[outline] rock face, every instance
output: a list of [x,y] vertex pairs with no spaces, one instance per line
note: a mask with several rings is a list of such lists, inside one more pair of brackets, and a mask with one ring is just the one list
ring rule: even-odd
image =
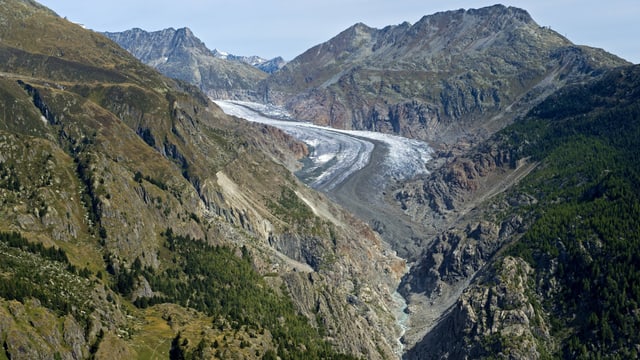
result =
[[[488,265],[498,252],[524,232],[531,221],[518,214],[514,209],[523,206],[536,204],[536,199],[523,194],[505,195],[507,191],[535,169],[536,163],[518,159],[513,150],[502,146],[493,138],[472,149],[459,147],[439,152],[433,171],[430,175],[400,184],[391,192],[391,198],[395,205],[416,222],[426,224],[424,238],[414,244],[413,258],[408,259],[414,263],[404,280],[399,291],[411,301],[409,306],[413,315],[412,320],[416,325],[407,332],[405,338],[409,347],[436,329],[429,329],[447,309],[454,305],[479,272]],[[430,306],[433,310],[425,311]]]
[[527,294],[531,294],[529,287],[533,270],[523,259],[508,257],[500,262],[501,268],[497,270],[493,269],[475,284],[465,290],[444,321],[440,322],[422,341],[407,354],[406,359],[446,359],[479,358],[494,356],[516,359],[539,359],[543,350],[546,354],[547,348],[539,349],[539,339],[550,341],[550,327],[545,321],[545,315],[534,308],[535,299],[530,299]]
[[[233,61],[217,56],[199,39],[192,32],[189,28],[174,29],[170,28],[159,31],[149,32],[137,28],[122,32],[106,32],[105,35],[113,40],[143,62],[155,68],[166,76],[186,81],[197,86],[208,95],[217,98],[233,98],[244,92],[252,93],[254,85],[268,76],[266,72],[246,61]],[[261,62],[267,68],[273,68],[274,62],[268,63]]]
[[285,105],[298,118],[339,128],[380,131],[442,143],[465,137],[483,137],[502,127],[538,101],[564,84],[597,73],[599,68],[626,64],[623,60],[599,50],[575,45],[552,30],[537,25],[525,10],[497,5],[488,8],[444,12],[426,16],[413,25],[408,23],[377,29],[361,24],[356,24],[325,43],[313,47],[290,62],[282,69],[265,80],[261,88],[261,100]]

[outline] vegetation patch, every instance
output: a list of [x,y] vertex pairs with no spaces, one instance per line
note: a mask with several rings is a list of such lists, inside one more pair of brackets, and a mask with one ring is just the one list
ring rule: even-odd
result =
[[17,300],[24,303],[26,298],[36,298],[45,306],[53,310],[59,315],[73,314],[76,318],[84,321],[88,320],[86,316],[94,310],[91,303],[86,301],[89,297],[92,286],[88,277],[92,274],[86,269],[78,270],[69,263],[66,253],[62,249],[46,248],[42,244],[29,242],[18,233],[0,233],[0,297],[10,300]]
[[122,269],[115,274],[115,289],[129,297],[137,280],[142,277],[148,280],[155,295],[150,298],[140,298],[136,300],[135,305],[144,308],[151,305],[169,302],[192,308],[214,318],[212,326],[222,331],[226,329],[260,332],[268,331],[272,336],[277,355],[283,359],[350,358],[333,352],[330,344],[323,340],[317,330],[310,324],[308,319],[298,312],[289,298],[276,293],[253,268],[251,256],[246,248],[239,249],[223,246],[211,246],[199,240],[174,234],[173,230],[169,229],[163,233],[165,240],[163,256],[170,257],[163,263],[171,265],[159,270],[143,268],[137,260],[130,269]]

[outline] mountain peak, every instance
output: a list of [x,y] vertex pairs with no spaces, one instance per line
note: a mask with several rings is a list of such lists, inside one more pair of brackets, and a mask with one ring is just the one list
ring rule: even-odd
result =
[[175,32],[180,35],[190,37],[195,37],[194,33],[192,31],[189,27],[184,27],[177,29]]
[[521,8],[511,6],[507,6],[500,4],[493,5],[479,8],[474,8],[451,10],[443,11],[428,15],[425,15],[422,19],[431,17],[456,16],[465,14],[469,15],[485,17],[490,16],[509,16],[521,20],[519,21],[528,22],[533,21],[533,19],[527,11]]
[[228,58],[230,54],[228,52],[222,51],[216,48],[212,50],[212,54],[216,57],[222,59],[226,59]]
[[463,36],[467,34],[471,36],[479,36],[483,33],[489,32],[493,33],[505,31],[512,31],[517,28],[529,26],[538,27],[538,26],[526,10],[515,7],[509,7],[502,5],[494,5],[492,6],[467,10],[463,9],[441,12],[425,16],[418,21],[413,27],[416,32],[424,31],[428,33],[438,29],[445,32],[441,35],[445,36],[458,37]]
[[507,16],[511,16],[521,21],[526,23],[534,21],[533,19],[527,11],[521,8],[499,4],[491,6],[475,9],[471,9],[467,10],[468,13],[473,14],[477,14],[481,16],[502,15]]
[[368,31],[373,30],[375,29],[371,27],[362,22],[359,22],[355,24],[349,29],[352,29],[360,31]]
[[[554,31],[537,25],[527,11],[514,7],[496,5],[477,9],[447,11],[425,16],[412,26],[407,23],[378,30],[358,22],[328,41],[313,47],[291,61],[291,65],[269,78],[265,87],[282,97],[283,92],[295,100],[285,101],[290,111],[300,118],[340,128],[383,131],[430,140],[443,139],[445,132],[460,133],[456,126],[467,121],[480,125],[484,120],[503,114],[506,104],[513,104],[527,92],[558,86],[571,77],[589,76],[591,69],[625,63],[613,55],[586,49],[582,51],[566,51],[578,47]],[[314,106],[314,102],[324,103],[332,98],[332,107]],[[541,78],[549,81],[537,87]],[[521,109],[526,109],[529,105],[523,103]]]

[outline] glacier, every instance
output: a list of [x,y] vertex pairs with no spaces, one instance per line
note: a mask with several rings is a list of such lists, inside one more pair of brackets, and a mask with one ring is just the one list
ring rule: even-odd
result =
[[348,177],[361,170],[370,163],[372,152],[377,145],[385,148],[385,155],[377,171],[378,177],[375,182],[383,188],[392,181],[403,181],[428,172],[425,165],[432,157],[433,151],[427,143],[394,135],[368,131],[334,129],[296,120],[284,109],[276,106],[242,101],[213,100],[226,114],[251,121],[265,124],[279,128],[307,145],[310,150],[310,154],[304,168],[296,174],[312,188],[325,192],[329,192],[344,182]]

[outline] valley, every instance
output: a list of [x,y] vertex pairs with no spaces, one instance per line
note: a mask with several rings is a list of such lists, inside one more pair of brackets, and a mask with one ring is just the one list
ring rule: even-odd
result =
[[302,166],[295,174],[309,186],[325,193],[336,202],[366,222],[405,259],[413,255],[412,242],[424,234],[421,224],[414,221],[397,207],[391,205],[385,195],[390,186],[428,173],[427,167],[432,158],[433,151],[426,142],[394,135],[368,131],[354,130],[343,130],[321,126],[295,120],[287,111],[277,106],[247,102],[215,100],[216,104],[222,108],[227,114],[251,121],[266,124],[279,128],[305,143],[309,149],[310,155],[301,161]]
[[637,358],[640,344],[640,203],[640,68],[600,49],[574,44],[548,27],[539,26],[525,10],[501,5],[429,14],[414,24],[405,23],[378,29],[359,23],[267,72],[248,57],[236,57],[209,50],[189,28],[103,34],[85,29],[32,1],[0,0],[0,256],[0,359],[222,358],[271,359],[556,359]]
[[[214,102],[228,114],[253,122],[258,122],[279,128],[305,143],[309,148],[309,156],[301,162],[305,165],[295,174],[309,186],[325,193],[336,202],[369,224],[388,243],[405,258],[412,255],[411,244],[414,240],[426,236],[422,224],[416,222],[388,201],[386,194],[387,189],[397,182],[403,182],[428,173],[427,167],[432,155],[432,150],[425,142],[393,135],[364,131],[342,130],[320,126],[305,122],[296,121],[283,109],[276,106],[245,102],[218,100]],[[410,323],[406,301],[397,291],[393,298],[398,308],[394,313],[404,336]],[[428,313],[437,313],[436,319],[446,310],[446,306],[436,305]]]

